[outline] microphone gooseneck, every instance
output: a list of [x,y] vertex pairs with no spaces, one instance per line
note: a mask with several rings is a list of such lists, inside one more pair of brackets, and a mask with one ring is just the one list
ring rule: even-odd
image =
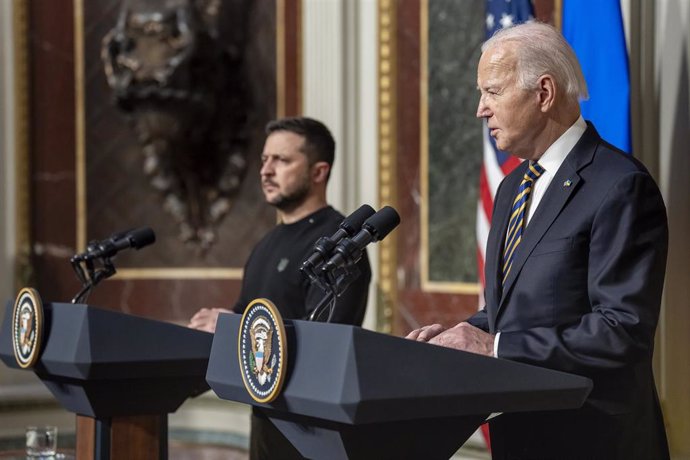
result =
[[80,292],[72,299],[72,303],[78,303],[83,301],[94,287],[101,281],[115,274],[116,270],[111,258],[121,251],[129,248],[140,249],[155,242],[155,234],[150,227],[142,227],[113,234],[105,240],[90,242],[84,252],[76,254],[70,259],[71,265],[82,285]]
[[[333,237],[329,238],[320,238],[315,245],[314,252],[302,265],[300,269],[309,279],[311,283],[318,286],[325,292],[325,296],[309,316],[309,320],[317,320],[328,306],[330,311],[327,321],[331,321],[335,308],[335,301],[360,274],[357,264],[361,258],[367,245],[372,242],[380,241],[388,235],[400,222],[400,218],[397,212],[391,207],[387,206],[375,213],[369,205],[364,205],[347,218]],[[347,221],[347,231],[343,228]]]
[[344,238],[354,236],[360,229],[365,221],[376,212],[371,206],[364,204],[359,208],[343,220],[338,229],[331,237],[320,237],[315,244],[312,255],[302,263],[302,270],[313,270],[327,259],[340,241]]
[[358,262],[362,255],[364,249],[369,243],[379,241],[386,237],[400,222],[399,214],[391,206],[386,206],[372,216],[363,223],[362,228],[356,235],[351,238],[344,238],[334,249],[334,254],[321,268],[321,272],[328,272],[344,266],[351,266]]
[[308,277],[312,283],[317,285],[326,291],[327,287],[318,277],[317,270],[324,262],[330,258],[333,251],[338,243],[345,238],[354,236],[361,228],[363,224],[370,216],[374,215],[375,211],[371,206],[364,204],[342,221],[337,231],[330,237],[322,237],[318,239],[314,246],[312,254],[301,264],[300,271]]

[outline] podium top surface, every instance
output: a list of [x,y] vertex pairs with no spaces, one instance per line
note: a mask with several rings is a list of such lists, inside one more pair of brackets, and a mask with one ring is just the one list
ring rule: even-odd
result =
[[[137,379],[188,376],[205,376],[213,335],[173,324],[80,304],[48,303],[44,306],[45,322],[45,333],[42,350],[38,361],[33,369],[40,377],[51,377],[81,380]],[[17,367],[12,346],[12,308],[7,308],[0,334],[0,358],[10,367]]]
[[239,315],[223,314],[219,319],[213,343],[206,380],[219,397],[284,412],[352,424],[448,416],[487,414],[494,412],[507,412],[575,408],[580,407],[591,390],[592,381],[583,377],[515,362],[473,354],[378,333],[353,326],[302,321],[285,321],[288,340],[288,373],[281,395],[270,404],[258,404],[247,394],[240,372],[237,354],[237,333],[240,321]]

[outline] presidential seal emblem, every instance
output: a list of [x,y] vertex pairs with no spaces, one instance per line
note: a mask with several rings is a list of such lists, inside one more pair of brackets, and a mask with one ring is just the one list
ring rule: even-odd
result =
[[245,387],[252,398],[259,403],[267,403],[273,401],[281,391],[285,376],[287,359],[286,336],[284,325],[280,314],[274,304],[268,300],[260,298],[252,301],[245,310],[241,320],[238,338],[238,356],[241,373]]
[[42,302],[37,291],[31,288],[23,288],[18,294],[14,304],[12,326],[12,339],[15,358],[20,367],[27,368],[34,366],[40,353],[40,348],[42,344],[42,338],[44,327],[44,319]]

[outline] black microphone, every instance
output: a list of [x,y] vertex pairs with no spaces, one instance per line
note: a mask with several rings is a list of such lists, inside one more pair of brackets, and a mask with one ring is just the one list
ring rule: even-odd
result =
[[88,260],[98,258],[107,258],[112,257],[120,251],[129,248],[139,249],[155,242],[155,234],[151,228],[146,227],[139,228],[113,234],[107,239],[99,242],[91,243],[87,246],[87,251],[72,258],[78,260]]
[[370,206],[365,204],[359,208],[343,220],[339,226],[339,229],[330,237],[320,237],[315,244],[313,253],[308,259],[303,262],[301,269],[303,271],[309,271],[321,264],[331,256],[337,244],[344,238],[353,236],[361,229],[364,222],[375,213],[374,209]]
[[396,210],[389,206],[385,206],[365,221],[362,225],[362,229],[353,238],[343,238],[339,244],[334,249],[335,254],[323,265],[322,272],[329,272],[344,266],[351,266],[358,262],[362,255],[362,252],[369,243],[379,241],[386,237],[400,222],[400,217]]

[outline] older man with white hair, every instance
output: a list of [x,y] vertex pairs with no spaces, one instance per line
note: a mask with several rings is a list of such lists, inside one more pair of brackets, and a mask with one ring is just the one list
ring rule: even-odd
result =
[[601,139],[594,126],[581,117],[578,100],[587,97],[586,84],[576,57],[558,30],[543,23],[528,23],[501,30],[483,45],[476,78],[480,95],[477,116],[485,120],[498,148],[526,160],[498,186],[487,249],[485,307],[466,321],[448,329],[436,324],[412,331],[407,338],[583,375],[593,379],[594,387],[582,408],[576,410],[505,414],[492,419],[490,426],[493,457],[503,459],[667,459],[669,455],[663,421],[652,372],[652,355],[665,272],[668,236],[665,206],[656,183],[640,162]]

